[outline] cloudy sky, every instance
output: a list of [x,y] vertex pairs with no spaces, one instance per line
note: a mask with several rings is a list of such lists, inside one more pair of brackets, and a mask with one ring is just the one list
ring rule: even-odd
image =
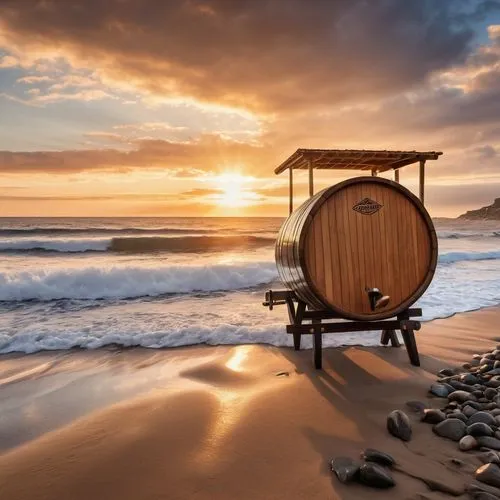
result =
[[[433,216],[456,216],[465,210],[489,204],[500,195],[500,0],[135,0],[0,0],[0,215],[72,216],[287,215],[286,176],[274,176],[273,169],[299,147],[434,150],[445,152],[438,161],[428,163],[427,204]],[[402,183],[415,190],[417,168],[408,167],[401,171]],[[346,177],[336,173],[318,177],[319,188]],[[305,196],[305,174],[296,176],[300,195]]]

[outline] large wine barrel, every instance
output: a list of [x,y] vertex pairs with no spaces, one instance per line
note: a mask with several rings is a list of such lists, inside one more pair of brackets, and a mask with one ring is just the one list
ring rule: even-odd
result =
[[[312,309],[328,309],[347,319],[362,320],[376,320],[392,317],[410,307],[424,292],[432,280],[437,262],[437,239],[431,218],[422,204],[411,192],[396,182],[376,177],[356,177],[330,187],[314,195],[289,216],[281,227],[276,243],[275,254],[278,271],[282,282]],[[384,296],[390,296],[387,304],[374,308],[368,293],[373,289],[379,289]]]

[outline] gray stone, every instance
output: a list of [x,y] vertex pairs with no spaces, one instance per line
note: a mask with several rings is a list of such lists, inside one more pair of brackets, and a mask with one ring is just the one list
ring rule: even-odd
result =
[[500,439],[500,431],[496,431],[494,434],[494,437],[498,439]]
[[462,408],[462,413],[468,418],[470,417],[478,411],[478,410],[474,408],[469,405],[465,405],[463,409]]
[[500,368],[500,361],[498,360],[496,360],[493,366],[496,370],[496,368]]
[[476,439],[479,445],[479,446],[494,450],[500,450],[500,440],[493,437],[484,436],[480,436],[476,438]]
[[479,398],[483,397],[483,391],[481,390],[474,390],[471,394],[476,398],[478,399]]
[[463,437],[462,437],[459,442],[459,449],[463,451],[468,451],[472,449],[478,448],[478,444],[476,440],[473,436],[468,435]]
[[480,362],[480,360],[478,359],[472,359],[470,363],[471,367],[475,367],[479,366]]
[[489,493],[487,494],[493,495],[493,498],[500,498],[500,489],[485,484],[478,481],[474,481],[467,486],[467,491],[471,497],[477,500],[491,500],[487,497],[476,496],[482,493],[484,494]]
[[440,436],[450,439],[454,441],[460,441],[461,438],[465,436],[466,432],[466,427],[465,423],[458,419],[454,418],[449,418],[451,419],[447,419],[433,427],[433,431]]
[[475,475],[475,479],[483,483],[499,488],[500,486],[500,467],[493,463],[489,463],[483,465],[476,470]]
[[420,401],[413,400],[405,403],[408,408],[412,411],[416,413],[420,413],[422,412],[429,407],[427,404]]
[[493,352],[490,352],[483,354],[483,359],[485,359],[494,360],[495,358],[495,354]]
[[448,396],[448,400],[451,401],[456,401],[460,403],[463,403],[467,401],[474,401],[475,397],[471,394],[465,391],[461,390],[457,390],[447,395]]
[[430,388],[429,392],[438,397],[445,398],[448,396],[449,392],[448,388],[447,388],[442,384],[437,383],[433,383],[430,387]]
[[442,369],[436,374],[440,377],[445,377],[452,376],[456,373],[450,368],[446,368]]
[[478,458],[483,464],[490,463],[500,464],[500,458],[498,454],[494,451],[487,451],[477,455]]
[[449,384],[457,391],[459,390],[471,393],[474,389],[469,385],[468,385],[456,380],[450,380]]
[[408,417],[405,413],[400,410],[394,410],[388,415],[387,420],[387,428],[390,433],[394,436],[404,441],[408,441],[411,439],[412,431],[410,421]]
[[471,435],[472,436],[493,436],[494,433],[490,426],[482,422],[477,422],[468,426],[466,430],[467,434]]
[[456,390],[454,387],[447,383],[444,382],[440,384],[443,385],[448,389],[448,393],[450,393]]
[[470,363],[464,363],[463,365],[462,363],[462,368],[468,370],[470,370],[472,368],[472,364]]
[[500,368],[493,368],[493,369],[486,372],[487,375],[496,376],[500,375]]
[[436,409],[425,409],[422,414],[421,421],[432,424],[436,424],[442,421],[446,418],[445,414],[440,410]]
[[373,487],[378,488],[389,488],[395,486],[394,480],[388,470],[381,466],[375,463],[367,462],[362,465],[359,469],[359,481],[363,484]]
[[485,360],[481,359],[483,360],[480,360],[480,365],[477,370],[478,373],[484,373],[492,369],[493,369],[494,362],[490,361],[484,362]]
[[395,459],[387,453],[374,449],[369,448],[362,452],[361,456],[365,461],[370,462],[375,462],[381,465],[392,467],[395,463]]
[[470,425],[477,422],[481,422],[491,426],[496,424],[496,420],[495,419],[491,414],[484,411],[479,411],[475,413],[468,419],[467,424]]
[[495,388],[499,388],[500,386],[500,377],[493,377],[484,384],[488,387]]
[[331,471],[335,473],[340,482],[347,483],[355,479],[358,473],[360,466],[361,465],[350,458],[346,457],[338,457],[330,460],[330,467]]
[[468,373],[469,374],[465,374],[460,377],[460,381],[464,383],[464,384],[471,385],[475,384],[479,382],[479,380],[475,375]]
[[[500,408],[496,408],[491,411],[491,414],[495,417],[499,416],[500,414]],[[500,426],[500,423],[499,424]]]
[[483,356],[480,354],[476,354],[478,353],[474,354],[473,353],[472,359],[478,360],[482,359]]
[[499,497],[490,493],[483,491],[480,491],[476,492],[470,493],[470,497],[474,500],[498,500]]
[[498,405],[497,404],[493,402],[490,402],[485,405],[485,410],[489,410],[490,411],[496,409]]
[[481,410],[483,406],[482,404],[477,402],[478,401],[467,400],[469,401],[464,402],[463,405],[468,405],[472,407],[477,410]]
[[449,419],[453,418],[458,419],[465,423],[467,422],[467,418],[464,414],[459,411],[453,411],[446,416],[447,419]]

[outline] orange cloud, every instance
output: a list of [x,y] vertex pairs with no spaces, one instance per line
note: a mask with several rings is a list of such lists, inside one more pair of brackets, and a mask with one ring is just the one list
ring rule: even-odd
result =
[[20,152],[0,151],[0,172],[23,174],[31,172],[64,174],[95,170],[105,170],[141,168],[162,168],[169,169],[174,173],[180,168],[198,171],[219,170],[227,166],[242,165],[253,165],[270,153],[262,147],[224,139],[208,134],[191,141],[177,142],[162,140],[139,140],[135,141],[133,150],[104,149],[59,151]]

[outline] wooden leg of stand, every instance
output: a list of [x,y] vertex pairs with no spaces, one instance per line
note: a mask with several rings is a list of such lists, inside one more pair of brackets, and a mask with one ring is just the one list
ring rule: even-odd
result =
[[[315,368],[319,370],[322,369],[322,334],[319,332],[315,332],[313,335],[313,359]],[[321,320],[313,320],[312,323],[315,324],[321,323]]]
[[383,345],[387,345],[389,342],[389,330],[383,330],[381,334],[381,336],[380,343]]
[[301,334],[299,333],[293,333],[293,336],[294,350],[299,351],[300,351],[301,347]]
[[415,366],[420,366],[420,363],[418,351],[415,338],[414,333],[412,329],[401,329],[401,331],[403,338],[408,354],[411,364]]
[[[302,324],[302,320],[304,312],[306,307],[305,303],[300,301],[297,306],[297,309],[295,314],[293,323],[296,325]],[[296,332],[298,333],[293,333],[294,350],[299,351],[301,348],[301,335],[303,334]]]
[[397,336],[397,334],[395,330],[389,330],[389,335],[392,347],[400,347],[401,345]]

